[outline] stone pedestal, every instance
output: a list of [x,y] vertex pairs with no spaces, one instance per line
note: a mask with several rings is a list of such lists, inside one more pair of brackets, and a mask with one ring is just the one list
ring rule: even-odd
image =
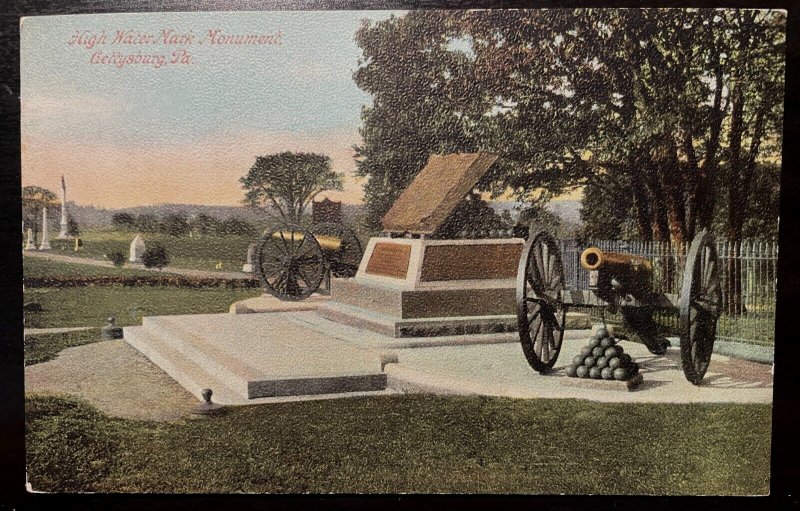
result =
[[333,279],[331,283],[331,301],[319,306],[317,313],[327,319],[357,327],[372,330],[391,337],[422,337],[498,333],[515,331],[517,327],[515,300],[516,272],[524,240],[520,239],[456,240],[437,240],[394,238],[373,238],[369,242],[356,277],[349,279]]

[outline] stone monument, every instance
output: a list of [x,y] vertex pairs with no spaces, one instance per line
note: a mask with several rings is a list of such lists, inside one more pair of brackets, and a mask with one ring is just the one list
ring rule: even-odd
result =
[[370,239],[355,278],[331,280],[331,300],[318,308],[318,313],[329,320],[375,331],[393,337],[412,337],[511,332],[517,328],[515,293],[517,270],[524,242],[523,238],[483,239],[436,239],[437,232],[458,204],[498,159],[495,155],[483,153],[432,155],[426,165],[382,219],[384,231],[392,236]]
[[51,246],[49,241],[48,224],[47,208],[46,204],[43,208],[42,227],[42,235],[40,244],[38,250],[51,250]]
[[24,248],[26,250],[32,250],[36,249],[35,240],[34,240],[32,228],[28,228],[27,231],[27,242]]
[[335,202],[325,197],[324,199],[318,202],[312,202],[312,224],[327,223],[333,223],[342,224],[342,202]]
[[243,266],[242,272],[247,273],[251,273],[254,271],[253,264],[255,257],[255,251],[257,244],[251,243],[248,247],[246,262]]
[[130,246],[129,255],[129,262],[137,264],[142,264],[142,256],[145,250],[145,243],[140,234],[137,234],[133,240]]
[[68,232],[68,218],[67,211],[66,192],[66,188],[64,176],[62,174],[62,183],[61,206],[61,213],[60,230],[57,239],[70,239]]

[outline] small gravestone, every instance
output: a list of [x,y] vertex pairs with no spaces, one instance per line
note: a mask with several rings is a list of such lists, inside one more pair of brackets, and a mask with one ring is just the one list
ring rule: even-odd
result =
[[254,271],[253,266],[255,257],[256,243],[251,243],[248,247],[247,255],[246,259],[246,263],[243,265],[242,272],[248,273],[252,273]]
[[137,234],[130,246],[129,262],[133,263],[142,264],[142,256],[145,250],[145,243],[140,234]]

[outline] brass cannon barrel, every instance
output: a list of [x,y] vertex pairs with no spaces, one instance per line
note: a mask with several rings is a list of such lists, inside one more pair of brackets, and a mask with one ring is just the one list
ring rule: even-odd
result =
[[[342,243],[342,239],[333,236],[321,235],[313,235],[319,244],[321,249],[327,252],[336,252],[340,250]],[[287,241],[289,240],[300,241],[305,237],[302,231],[282,231],[272,233],[272,237],[279,240],[282,238]]]
[[652,264],[650,260],[642,256],[613,252],[603,251],[596,247],[590,247],[583,251],[580,258],[580,262],[583,267],[588,270],[598,270],[602,268],[629,268],[633,269],[642,268],[652,272]]

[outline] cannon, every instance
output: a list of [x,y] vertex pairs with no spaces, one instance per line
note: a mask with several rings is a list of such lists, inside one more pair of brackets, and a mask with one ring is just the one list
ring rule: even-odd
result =
[[566,313],[569,307],[603,307],[620,312],[625,322],[643,342],[651,353],[663,355],[670,342],[661,336],[652,315],[658,310],[670,311],[679,315],[679,332],[682,369],[687,380],[694,384],[701,382],[709,366],[716,333],[716,324],[721,312],[720,267],[713,236],[704,230],[695,237],[686,256],[680,290],[677,294],[655,292],[652,287],[652,264],[647,258],[635,255],[603,251],[595,247],[584,250],[580,258],[581,266],[589,272],[589,289],[566,289],[559,242],[548,232],[540,232],[525,242],[517,271],[516,292],[518,330],[524,354],[531,367],[541,373],[549,372],[556,362],[562,343]]
[[254,271],[265,291],[283,300],[302,300],[319,290],[324,283],[325,289],[330,289],[330,277],[345,278],[356,275],[363,252],[359,239],[351,229],[336,223],[319,223],[308,229],[295,225],[287,224],[274,226],[266,230],[256,246],[254,256]]

